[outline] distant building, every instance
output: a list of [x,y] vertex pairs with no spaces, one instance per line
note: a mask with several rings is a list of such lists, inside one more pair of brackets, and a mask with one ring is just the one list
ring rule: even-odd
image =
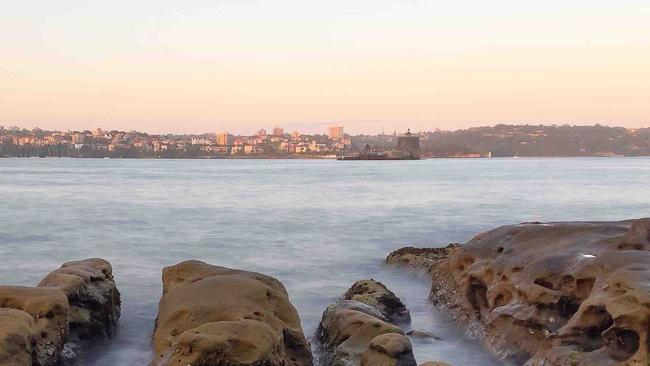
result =
[[256,146],[252,145],[244,145],[244,150],[243,150],[245,154],[255,154],[259,152],[259,150]]
[[232,135],[227,132],[222,132],[224,133],[218,133],[216,137],[217,137],[217,144],[223,146],[229,146],[233,145],[233,139],[234,141],[233,135]]
[[398,136],[397,143],[397,150],[401,151],[404,156],[412,159],[416,159],[420,157],[420,140],[418,135],[412,134],[409,129],[406,134]]
[[191,139],[191,145],[208,145],[212,142],[210,140],[204,137],[194,137],[192,138]]
[[279,136],[277,137],[284,136],[284,129],[279,127],[275,127],[274,129],[273,127],[273,136]]
[[83,134],[79,133],[74,133],[72,136],[72,140],[73,144],[82,144],[85,142],[86,138],[87,137]]
[[293,131],[291,134],[292,139],[294,139],[295,140],[300,138],[301,137],[301,133],[297,131]]
[[260,137],[266,136],[267,132],[265,129],[260,129],[257,134]]
[[334,140],[335,139],[340,139],[344,137],[344,131],[343,127],[337,126],[331,126],[333,127],[329,127],[328,132],[329,138]]

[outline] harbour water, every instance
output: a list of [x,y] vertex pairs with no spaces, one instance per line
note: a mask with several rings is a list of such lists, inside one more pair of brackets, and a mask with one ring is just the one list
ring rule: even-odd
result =
[[113,264],[116,280],[123,297],[122,320],[117,337],[97,347],[85,360],[86,365],[146,365],[152,357],[150,339],[161,291],[161,268],[186,259],[198,259],[212,264],[262,272],[281,279],[300,313],[306,335],[313,335],[323,310],[357,280],[371,277],[384,282],[405,301],[412,313],[414,328],[431,331],[444,339],[438,341],[414,342],[417,361],[438,360],[460,365],[496,365],[501,364],[429,304],[427,281],[382,266],[385,255],[402,246],[442,246],[452,242],[464,242],[481,231],[504,224],[528,221],[613,220],[650,216],[650,158],[551,158],[547,159],[441,159],[413,161],[247,160],[0,159],[0,284],[33,285],[65,261],[102,256]]

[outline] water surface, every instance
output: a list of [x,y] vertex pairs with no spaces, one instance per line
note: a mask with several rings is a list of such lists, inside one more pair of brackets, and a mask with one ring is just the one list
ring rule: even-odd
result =
[[102,256],[113,264],[116,279],[123,296],[122,320],[118,336],[88,356],[85,365],[146,365],[151,358],[150,336],[161,293],[161,267],[187,259],[199,259],[209,263],[266,273],[283,280],[301,316],[306,335],[312,335],[323,310],[357,280],[371,277],[385,282],[411,309],[414,328],[428,330],[442,337],[444,341],[414,343],[418,362],[435,359],[459,365],[498,365],[482,347],[473,342],[427,303],[428,283],[380,265],[389,252],[405,245],[442,246],[450,242],[465,242],[478,232],[500,225],[527,221],[614,220],[650,216],[650,158],[573,158],[569,159],[507,159],[344,162],[325,160],[164,160],[0,159],[0,284],[33,285],[65,261]]

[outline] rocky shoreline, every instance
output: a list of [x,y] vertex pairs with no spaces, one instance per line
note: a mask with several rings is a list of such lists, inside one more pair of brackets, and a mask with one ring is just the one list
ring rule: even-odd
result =
[[[648,357],[650,320],[650,218],[617,222],[532,223],[505,226],[479,234],[464,245],[452,244],[442,248],[403,248],[389,254],[386,264],[426,274],[432,281],[430,297],[434,304],[510,365],[649,365]],[[154,354],[149,366],[187,365],[203,366],[417,366],[411,341],[413,337],[436,337],[432,334],[412,328],[409,310],[395,294],[383,284],[372,279],[362,279],[353,284],[337,301],[326,308],[311,345],[303,331],[299,316],[283,284],[275,278],[259,273],[221,267],[198,261],[187,261],[162,269],[163,290],[152,338]],[[0,286],[0,366],[54,366],[83,365],[84,347],[95,341],[112,337],[119,322],[121,303],[110,263],[95,258],[66,263],[48,275],[35,287]],[[441,366],[445,363],[429,361],[419,366]]]
[[390,254],[386,263],[428,273],[432,280],[430,296],[435,305],[483,342],[505,361],[517,365],[648,365],[650,310],[650,219],[614,222],[527,223],[500,227],[478,235],[464,245],[453,244],[444,248],[404,248]]

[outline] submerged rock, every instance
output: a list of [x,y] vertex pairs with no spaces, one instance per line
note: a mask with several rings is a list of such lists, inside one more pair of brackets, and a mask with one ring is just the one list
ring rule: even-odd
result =
[[[342,300],[328,307],[325,311],[317,332],[317,337],[323,352],[320,361],[321,366],[412,366],[416,365],[410,340],[397,325],[390,323],[389,315],[404,314],[405,307],[391,306],[388,311],[385,303],[372,296],[374,292],[381,296],[389,293],[403,306],[401,302],[395,295],[376,281],[358,281],[346,294]],[[347,299],[363,293],[364,303],[359,301]],[[367,290],[373,287],[377,292]],[[398,313],[395,309],[402,309]]]
[[407,335],[412,338],[424,339],[437,340],[442,340],[442,338],[430,332],[424,330],[414,329],[413,329],[409,331],[408,330]]
[[51,273],[36,287],[0,286],[0,365],[24,366],[50,366],[75,363],[77,356],[67,342],[76,342],[110,335],[119,318],[119,293],[113,281],[109,262],[99,259],[91,259],[83,261],[66,263],[58,270]]
[[445,310],[498,353],[516,364],[541,365],[648,365],[648,325],[650,321],[650,218],[617,222],[533,223],[505,226],[478,235],[462,247],[443,248],[446,253],[428,265],[433,280],[431,299],[441,308]]
[[410,314],[408,310],[398,297],[381,283],[372,279],[358,281],[344,294],[344,299],[357,301],[369,305],[377,310],[392,322],[397,323],[411,322]]
[[171,365],[216,366],[223,365],[244,366],[248,365],[287,366],[312,366],[312,358],[309,342],[305,339],[297,312],[290,302],[285,288],[278,280],[262,274],[214,266],[198,261],[187,261],[163,269],[163,295],[161,299],[153,337],[155,357],[150,365]]

